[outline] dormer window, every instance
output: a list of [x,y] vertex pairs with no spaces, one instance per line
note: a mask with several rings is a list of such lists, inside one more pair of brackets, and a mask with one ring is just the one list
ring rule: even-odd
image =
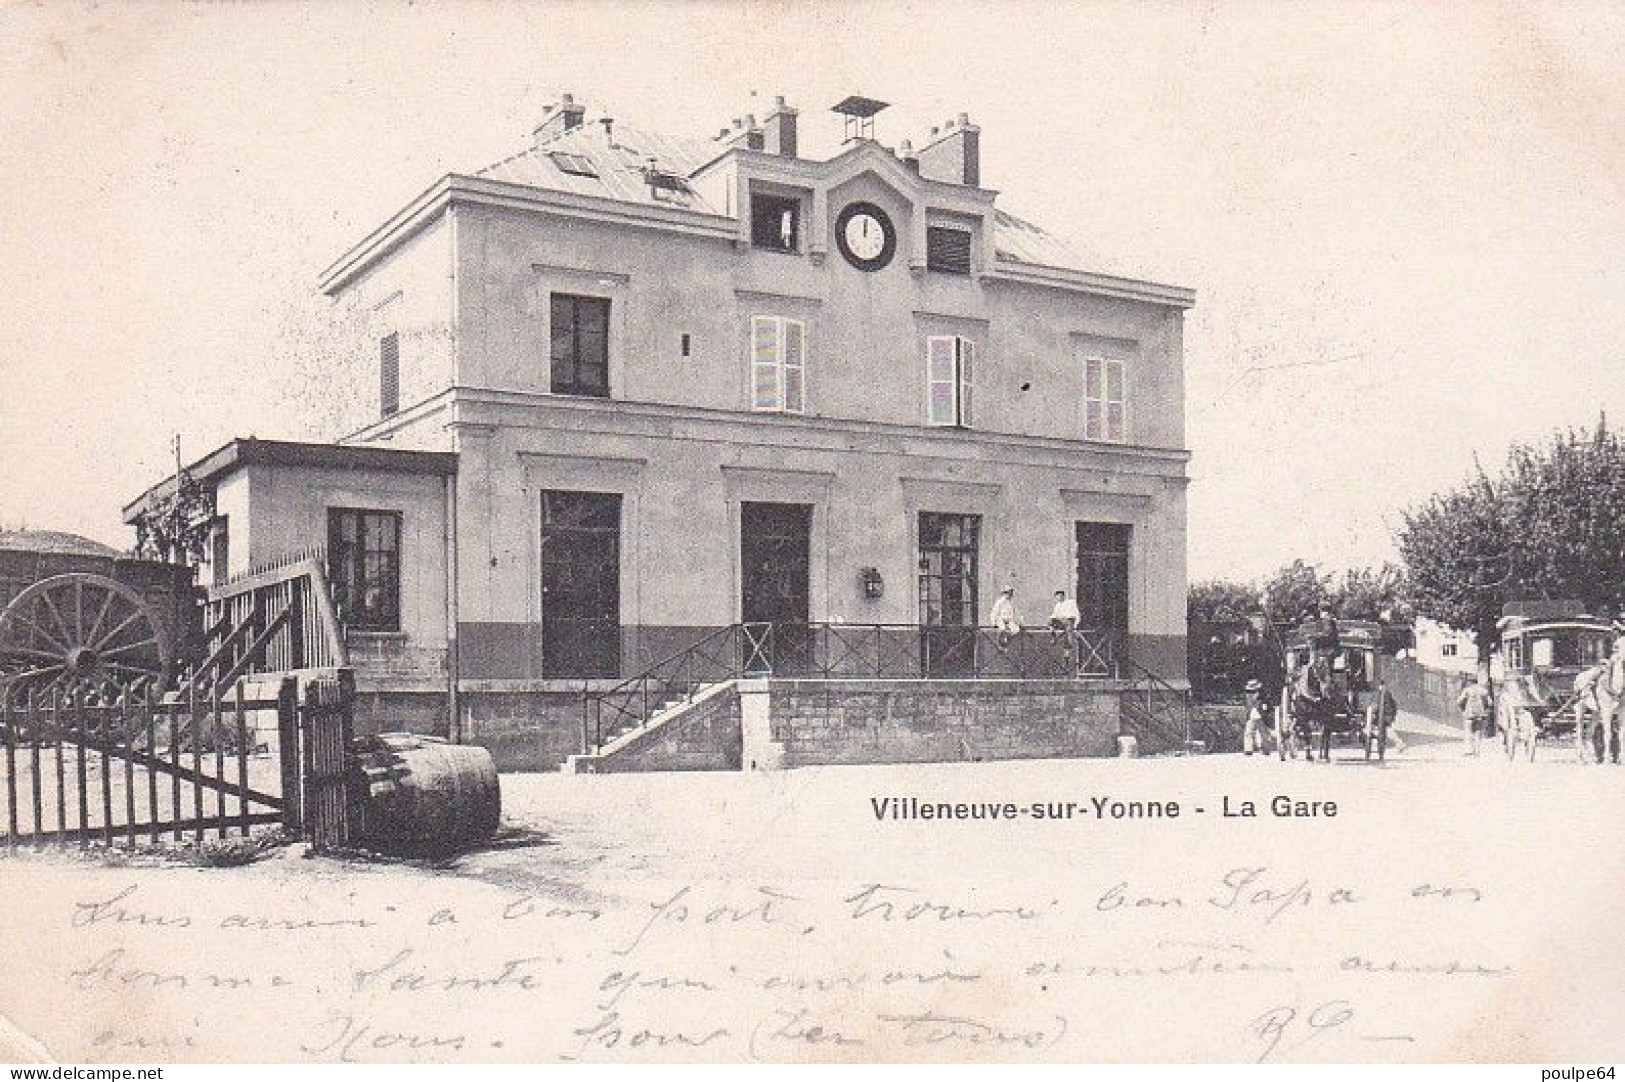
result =
[[644,177],[650,188],[652,198],[661,201],[687,205],[690,199],[691,191],[685,178],[675,173],[651,165],[644,170]]
[[564,152],[553,152],[548,155],[556,166],[563,172],[570,175],[592,178],[597,178],[599,175],[594,165],[590,159],[582,155]]
[[782,252],[798,252],[800,239],[799,220],[800,203],[796,198],[757,193],[753,193],[751,199],[751,234],[753,247]]

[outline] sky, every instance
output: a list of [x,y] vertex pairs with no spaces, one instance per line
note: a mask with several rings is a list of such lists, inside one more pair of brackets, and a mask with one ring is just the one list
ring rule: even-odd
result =
[[1186,335],[1190,577],[1257,578],[1298,557],[1331,571],[1391,559],[1403,509],[1503,458],[1508,446],[1625,410],[1625,4],[1455,3],[826,3],[10,4],[0,6],[0,526],[69,530],[127,548],[120,507],[173,468],[174,433],[189,461],[235,436],[323,438],[288,400],[303,329],[325,314],[315,279],[333,259],[446,172],[470,172],[524,147],[545,106],[564,91],[630,124],[705,135],[782,94],[801,109],[804,153],[827,145],[839,122],[825,107],[854,92],[892,102],[876,131],[890,145],[965,111],[982,130],[982,176],[1005,208],[1066,238],[1095,269],[1195,287]]

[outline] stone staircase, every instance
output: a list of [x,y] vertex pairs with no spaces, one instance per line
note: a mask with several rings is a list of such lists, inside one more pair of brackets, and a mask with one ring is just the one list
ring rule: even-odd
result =
[[[738,726],[737,680],[723,680],[697,686],[691,693],[664,696],[641,724],[635,715],[624,715],[617,724],[602,729],[602,744],[596,750],[569,756],[561,768],[565,774],[610,773],[650,769],[737,769],[738,765],[717,749],[737,745],[737,740],[684,739],[684,730],[691,725],[708,726],[717,724]],[[650,765],[658,753],[659,765]]]

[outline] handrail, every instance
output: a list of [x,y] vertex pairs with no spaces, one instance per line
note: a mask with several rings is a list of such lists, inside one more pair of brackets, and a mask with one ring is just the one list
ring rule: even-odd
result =
[[214,630],[224,635],[211,645],[205,662],[193,668],[186,681],[204,693],[233,677],[261,669],[280,671],[310,668],[340,668],[349,665],[343,625],[335,608],[320,555],[306,552],[258,568],[207,591],[207,611]]
[[[1175,741],[1181,754],[1189,749],[1191,738],[1190,690],[1177,687],[1164,677],[1131,658],[1123,658],[1133,684],[1145,684],[1144,688],[1129,688],[1120,702],[1136,723],[1150,727],[1166,740]],[[1178,705],[1175,712],[1157,711],[1154,695],[1159,694],[1173,698]],[[1142,709],[1132,696],[1138,691],[1142,691],[1145,699]]]
[[682,700],[691,702],[703,683],[770,673],[772,624],[742,623],[721,627],[606,691],[583,695],[582,745],[585,755],[600,750],[615,733],[605,733],[604,708],[612,710],[617,732],[645,727],[668,701],[674,690]]

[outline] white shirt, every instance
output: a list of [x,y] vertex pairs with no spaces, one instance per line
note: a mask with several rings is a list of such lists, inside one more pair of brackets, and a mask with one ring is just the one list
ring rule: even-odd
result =
[[1017,620],[1013,600],[1010,596],[1001,594],[992,607],[990,614],[990,623],[994,626],[1000,628],[1016,628],[1020,626]]
[[1064,598],[1055,604],[1050,619],[1063,621],[1070,620],[1076,623],[1081,621],[1080,611],[1075,600],[1070,598]]

